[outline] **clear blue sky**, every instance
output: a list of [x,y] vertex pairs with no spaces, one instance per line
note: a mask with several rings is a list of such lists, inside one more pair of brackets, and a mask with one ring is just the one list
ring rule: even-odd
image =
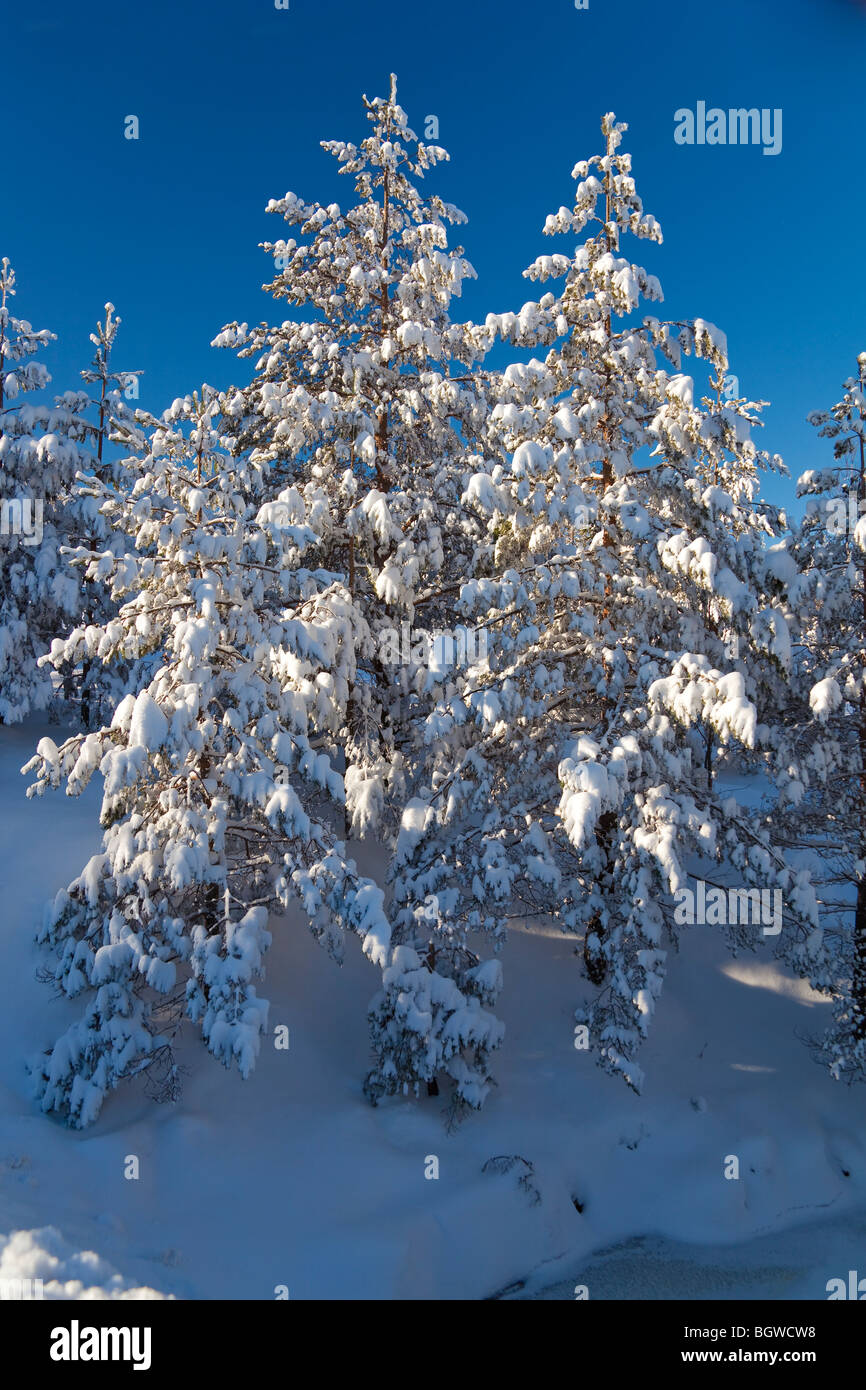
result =
[[[832,403],[866,341],[864,146],[866,142],[866,6],[859,0],[729,0],[721,5],[664,0],[592,0],[580,11],[571,0],[466,0],[454,6],[369,0],[295,0],[278,12],[271,0],[70,4],[43,0],[8,9],[2,27],[4,134],[0,191],[0,254],[10,255],[18,274],[17,312],[61,337],[45,356],[57,390],[74,385],[92,350],[87,337],[107,298],[123,316],[116,363],[145,370],[141,402],[156,411],[205,380],[219,386],[246,379],[246,365],[208,343],[226,321],[284,316],[260,290],[269,266],[257,243],[279,234],[280,221],[263,213],[266,200],[291,190],[311,199],[347,201],[348,182],[317,144],[323,138],[361,139],[367,128],[359,96],[386,94],[389,71],[399,74],[399,98],[418,134],[433,113],[452,161],[436,175],[435,187],[469,215],[462,239],[479,276],[462,301],[469,316],[519,307],[535,290],[520,272],[538,253],[569,248],[540,235],[545,215],[572,199],[571,167],[600,148],[599,117],[610,108],[625,122],[639,193],[664,230],[664,246],[639,245],[643,261],[661,280],[669,317],[703,316],[724,328],[742,391],[773,402],[760,443],[782,454],[794,474],[826,457],[804,414]],[[703,100],[710,107],[783,108],[783,151],[766,157],[760,147],[676,145],[673,112]],[[139,116],[140,140],[124,140],[124,116]]]

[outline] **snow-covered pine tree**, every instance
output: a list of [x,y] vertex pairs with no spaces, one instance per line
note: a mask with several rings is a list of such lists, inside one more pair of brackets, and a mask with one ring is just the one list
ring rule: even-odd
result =
[[44,406],[28,404],[26,395],[43,390],[51,380],[45,366],[31,359],[56,336],[47,330],[34,331],[29,321],[12,316],[11,301],[16,292],[14,271],[5,257],[0,264],[0,558],[0,723],[17,723],[30,713],[48,707],[54,690],[48,674],[36,665],[52,634],[62,629],[78,606],[77,586],[59,554],[58,522],[64,491],[71,482],[81,458],[77,446],[63,437],[64,417]]
[[[269,204],[301,237],[264,243],[281,271],[266,289],[292,306],[296,316],[275,327],[231,324],[215,341],[256,359],[256,379],[229,399],[237,447],[296,485],[306,498],[326,498],[322,560],[343,575],[358,617],[359,645],[346,728],[335,732],[331,750],[346,779],[347,829],[360,837],[376,835],[386,842],[411,790],[422,718],[450,673],[458,589],[485,549],[485,525],[460,500],[468,462],[478,467],[487,411],[487,377],[478,364],[489,343],[489,331],[450,320],[450,302],[473,271],[460,247],[448,248],[448,226],[466,218],[436,195],[423,196],[418,184],[448,154],[418,140],[397,100],[393,75],[389,99],[364,100],[372,131],[358,146],[340,141],[322,142],[355,185],[356,206],[304,202],[292,193]],[[395,904],[395,949],[372,1009],[374,1050],[381,1060],[366,1084],[371,1099],[423,1081],[434,1087],[436,1074],[449,1066],[460,1095],[476,1104],[486,1084],[486,1052],[502,1031],[483,1007],[495,974],[461,946],[439,953],[428,948],[425,914],[437,913],[436,899],[428,895],[419,924],[415,906]],[[398,1034],[401,1040],[396,1061],[383,1040]],[[407,833],[399,831],[397,854],[402,857]]]
[[802,571],[796,611],[799,616],[797,678],[798,706],[792,711],[790,741],[777,768],[791,849],[807,857],[821,886],[821,921],[813,953],[795,963],[814,987],[833,997],[834,1019],[819,1048],[835,1077],[851,1082],[866,1078],[866,667],[866,351],[857,358],[857,374],[845,381],[841,399],[829,410],[811,412],[809,419],[822,437],[833,441],[833,462],[800,475],[797,494],[807,497],[806,514],[797,532],[795,552]]
[[[108,357],[119,319],[112,319],[113,306],[106,306],[106,321],[91,338],[98,347],[92,370],[82,373],[86,382],[101,381],[99,397],[94,404],[86,391],[68,391],[48,403],[29,404],[24,395],[45,389],[51,380],[45,368],[29,359],[55,336],[47,331],[34,332],[29,322],[11,316],[10,302],[15,293],[15,273],[5,258],[0,273],[0,542],[4,557],[0,582],[0,722],[16,722],[51,703],[54,691],[49,672],[37,664],[53,638],[105,613],[102,586],[81,590],[81,575],[70,566],[65,552],[70,546],[99,543],[115,548],[121,543],[100,518],[89,495],[80,491],[76,480],[80,473],[120,483],[119,465],[110,462],[104,448],[111,437],[129,447],[141,439],[121,392],[124,379],[109,370]],[[90,690],[85,671],[79,695],[85,720],[89,717]],[[88,418],[92,404],[99,419]]]
[[[67,393],[55,402],[55,411],[67,437],[81,445],[80,472],[64,495],[59,527],[65,551],[123,553],[130,543],[125,533],[114,528],[102,509],[105,484],[118,493],[131,488],[137,456],[146,450],[146,429],[156,427],[155,419],[128,404],[128,399],[137,399],[139,371],[122,371],[112,366],[111,357],[121,319],[110,302],[105,304],[105,318],[89,337],[96,349],[90,367],[80,372],[87,390]],[[68,672],[63,686],[68,697],[76,694],[81,723],[87,728],[100,721],[135,681],[126,662],[109,665],[84,659],[80,670]],[[117,610],[108,588],[100,581],[83,583],[79,608],[75,615],[75,628],[105,624]]]
[[103,779],[103,848],[47,909],[41,938],[50,954],[49,976],[67,996],[85,995],[86,1010],[33,1069],[43,1107],[82,1127],[95,1119],[107,1093],[124,1079],[144,1071],[169,1095],[177,1082],[170,1042],[184,1013],[197,1024],[211,1053],[246,1075],[254,1064],[268,1011],[253,985],[269,942],[268,911],[300,898],[315,934],[338,956],[345,931],[357,932],[375,963],[386,964],[389,931],[381,892],[347,862],[330,823],[343,795],[343,781],[320,746],[324,734],[344,725],[358,642],[353,604],[340,578],[304,560],[320,550],[327,513],[320,498],[309,505],[292,485],[264,504],[260,471],[246,460],[232,461],[220,448],[218,394],[207,387],[168,410],[128,497],[96,479],[91,486],[109,523],[130,538],[130,551],[77,557],[91,581],[109,584],[120,611],[101,627],[95,624],[53,644],[49,662],[59,670],[82,661],[134,661],[155,652],[161,664],[146,688],[121,700],[108,727],[73,737],[59,747],[46,738],[25,770],[37,774],[28,795],[65,783],[67,794],[78,795],[98,770]]
[[[797,570],[780,539],[782,519],[753,496],[756,469],[777,466],[749,440],[760,403],[720,399],[727,358],[724,337],[708,323],[633,323],[640,299],[661,299],[659,281],[619,255],[623,234],[660,242],[658,223],[644,213],[620,139],[625,127],[608,114],[602,123],[606,151],[575,167],[576,203],[547,219],[545,232],[579,234],[591,223],[595,230],[572,255],[542,256],[526,273],[533,281],[565,277],[564,289],[487,323],[518,346],[549,345],[545,360],[516,363],[505,371],[491,425],[491,465],[467,478],[463,505],[487,521],[489,570],[477,568],[458,598],[465,618],[489,630],[488,658],[461,672],[428,721],[427,787],[406,815],[404,872],[397,896],[420,915],[431,893],[438,902],[429,950],[465,949],[468,933],[482,928],[500,944],[508,916],[544,917],[583,937],[586,972],[599,990],[586,1018],[602,1063],[639,1087],[637,1053],[662,986],[667,940],[676,938],[672,896],[685,885],[689,856],[727,863],[743,882],[780,887],[797,907],[799,934],[806,932],[799,886],[767,831],[720,794],[711,777],[721,748],[772,749],[790,657],[784,584]],[[415,1061],[405,1029],[382,1033],[379,1064],[408,1081]],[[693,380],[679,371],[683,351],[709,361],[712,395],[697,405]],[[755,929],[733,926],[734,945],[754,945]],[[482,971],[483,987],[496,991],[495,963]],[[678,369],[672,375],[658,367],[658,350]],[[461,987],[469,990],[475,966],[470,957]]]
[[[448,152],[418,140],[397,97],[394,75],[388,99],[363,100],[372,131],[359,145],[331,139],[321,144],[353,182],[357,202],[345,211],[336,203],[305,202],[292,192],[267,205],[300,235],[263,244],[280,269],[266,290],[292,307],[292,317],[276,326],[229,325],[215,341],[257,361],[254,381],[229,401],[237,448],[271,467],[272,476],[326,497],[328,514],[323,533],[326,564],[343,575],[369,637],[357,654],[357,674],[351,689],[348,728],[338,751],[345,757],[348,827],[354,835],[380,834],[389,797],[400,807],[404,786],[405,738],[399,727],[430,683],[425,638],[444,616],[434,600],[418,609],[420,591],[431,593],[445,585],[446,553],[451,576],[466,573],[475,547],[470,522],[459,502],[462,460],[479,437],[486,417],[483,375],[469,370],[483,352],[487,335],[450,319],[450,303],[474,272],[460,247],[448,248],[448,225],[465,222],[464,214],[435,194],[424,195],[418,185]],[[403,624],[409,624],[409,661],[404,660]]]

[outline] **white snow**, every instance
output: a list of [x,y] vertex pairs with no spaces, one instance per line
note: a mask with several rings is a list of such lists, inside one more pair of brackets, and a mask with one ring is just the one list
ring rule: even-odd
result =
[[[866,1227],[866,1123],[861,1096],[817,1068],[797,1034],[820,1029],[828,1005],[796,985],[767,955],[731,963],[711,928],[686,929],[647,1048],[645,1093],[639,1098],[573,1046],[573,1010],[583,991],[573,943],[551,927],[516,928],[500,961],[509,982],[499,1008],[507,1029],[497,1065],[500,1082],[481,1111],[449,1134],[443,1123],[443,1101],[396,1099],[372,1109],[360,1093],[368,1046],[364,1007],[371,991],[371,968],[359,949],[336,970],[297,914],[271,921],[269,1030],[288,1025],[291,1047],[279,1051],[265,1035],[256,1069],[247,1081],[212,1064],[198,1041],[183,1046],[179,1059],[191,1068],[179,1103],[157,1107],[136,1081],[113,1095],[86,1136],[47,1120],[29,1096],[23,1058],[48,1044],[75,1006],[53,1000],[33,977],[38,955],[30,941],[45,899],[66,884],[97,845],[95,786],[77,800],[49,797],[26,803],[19,769],[40,737],[59,734],[31,724],[5,732],[0,749],[0,888],[4,903],[4,969],[0,976],[0,1248],[0,1275],[44,1278],[49,1297],[273,1298],[276,1285],[287,1284],[292,1299],[482,1298],[526,1280],[517,1296],[571,1297],[574,1283],[588,1282],[590,1297],[823,1297],[826,1280],[854,1266]],[[481,1172],[491,1156],[518,1154],[532,1164],[539,1205],[519,1183],[520,1172]],[[417,802],[403,819],[407,850],[427,814]],[[724,1179],[721,1159],[732,1152],[741,1156],[741,1180]],[[139,1156],[140,1179],[124,1178],[125,1157]],[[425,1180],[425,1159],[438,1155],[440,1179]],[[604,1253],[625,1241],[627,1254]]]

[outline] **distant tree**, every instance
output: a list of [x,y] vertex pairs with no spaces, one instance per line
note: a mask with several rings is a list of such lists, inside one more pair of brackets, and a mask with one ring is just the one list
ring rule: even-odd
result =
[[792,744],[778,770],[786,811],[785,827],[793,848],[807,856],[821,885],[822,915],[813,955],[797,963],[813,986],[834,998],[834,1022],[821,1042],[822,1053],[835,1077],[850,1081],[866,1079],[866,649],[866,398],[866,351],[857,358],[857,374],[845,381],[842,397],[829,411],[815,411],[808,417],[821,436],[833,441],[833,463],[800,475],[797,492],[808,499],[806,513],[798,532],[795,552],[802,571],[797,609],[799,617],[798,705],[790,716]]

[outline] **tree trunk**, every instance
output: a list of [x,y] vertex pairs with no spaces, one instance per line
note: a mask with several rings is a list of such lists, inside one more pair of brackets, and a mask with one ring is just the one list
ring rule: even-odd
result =
[[[608,965],[602,950],[603,932],[600,916],[596,914],[588,924],[584,942],[584,964],[588,978],[594,985],[599,986],[603,983],[607,973]],[[606,811],[599,819],[599,827],[597,841],[605,859],[605,865],[599,876],[600,883],[605,890],[610,888],[608,870],[613,832],[616,827],[618,818],[615,811]]]

